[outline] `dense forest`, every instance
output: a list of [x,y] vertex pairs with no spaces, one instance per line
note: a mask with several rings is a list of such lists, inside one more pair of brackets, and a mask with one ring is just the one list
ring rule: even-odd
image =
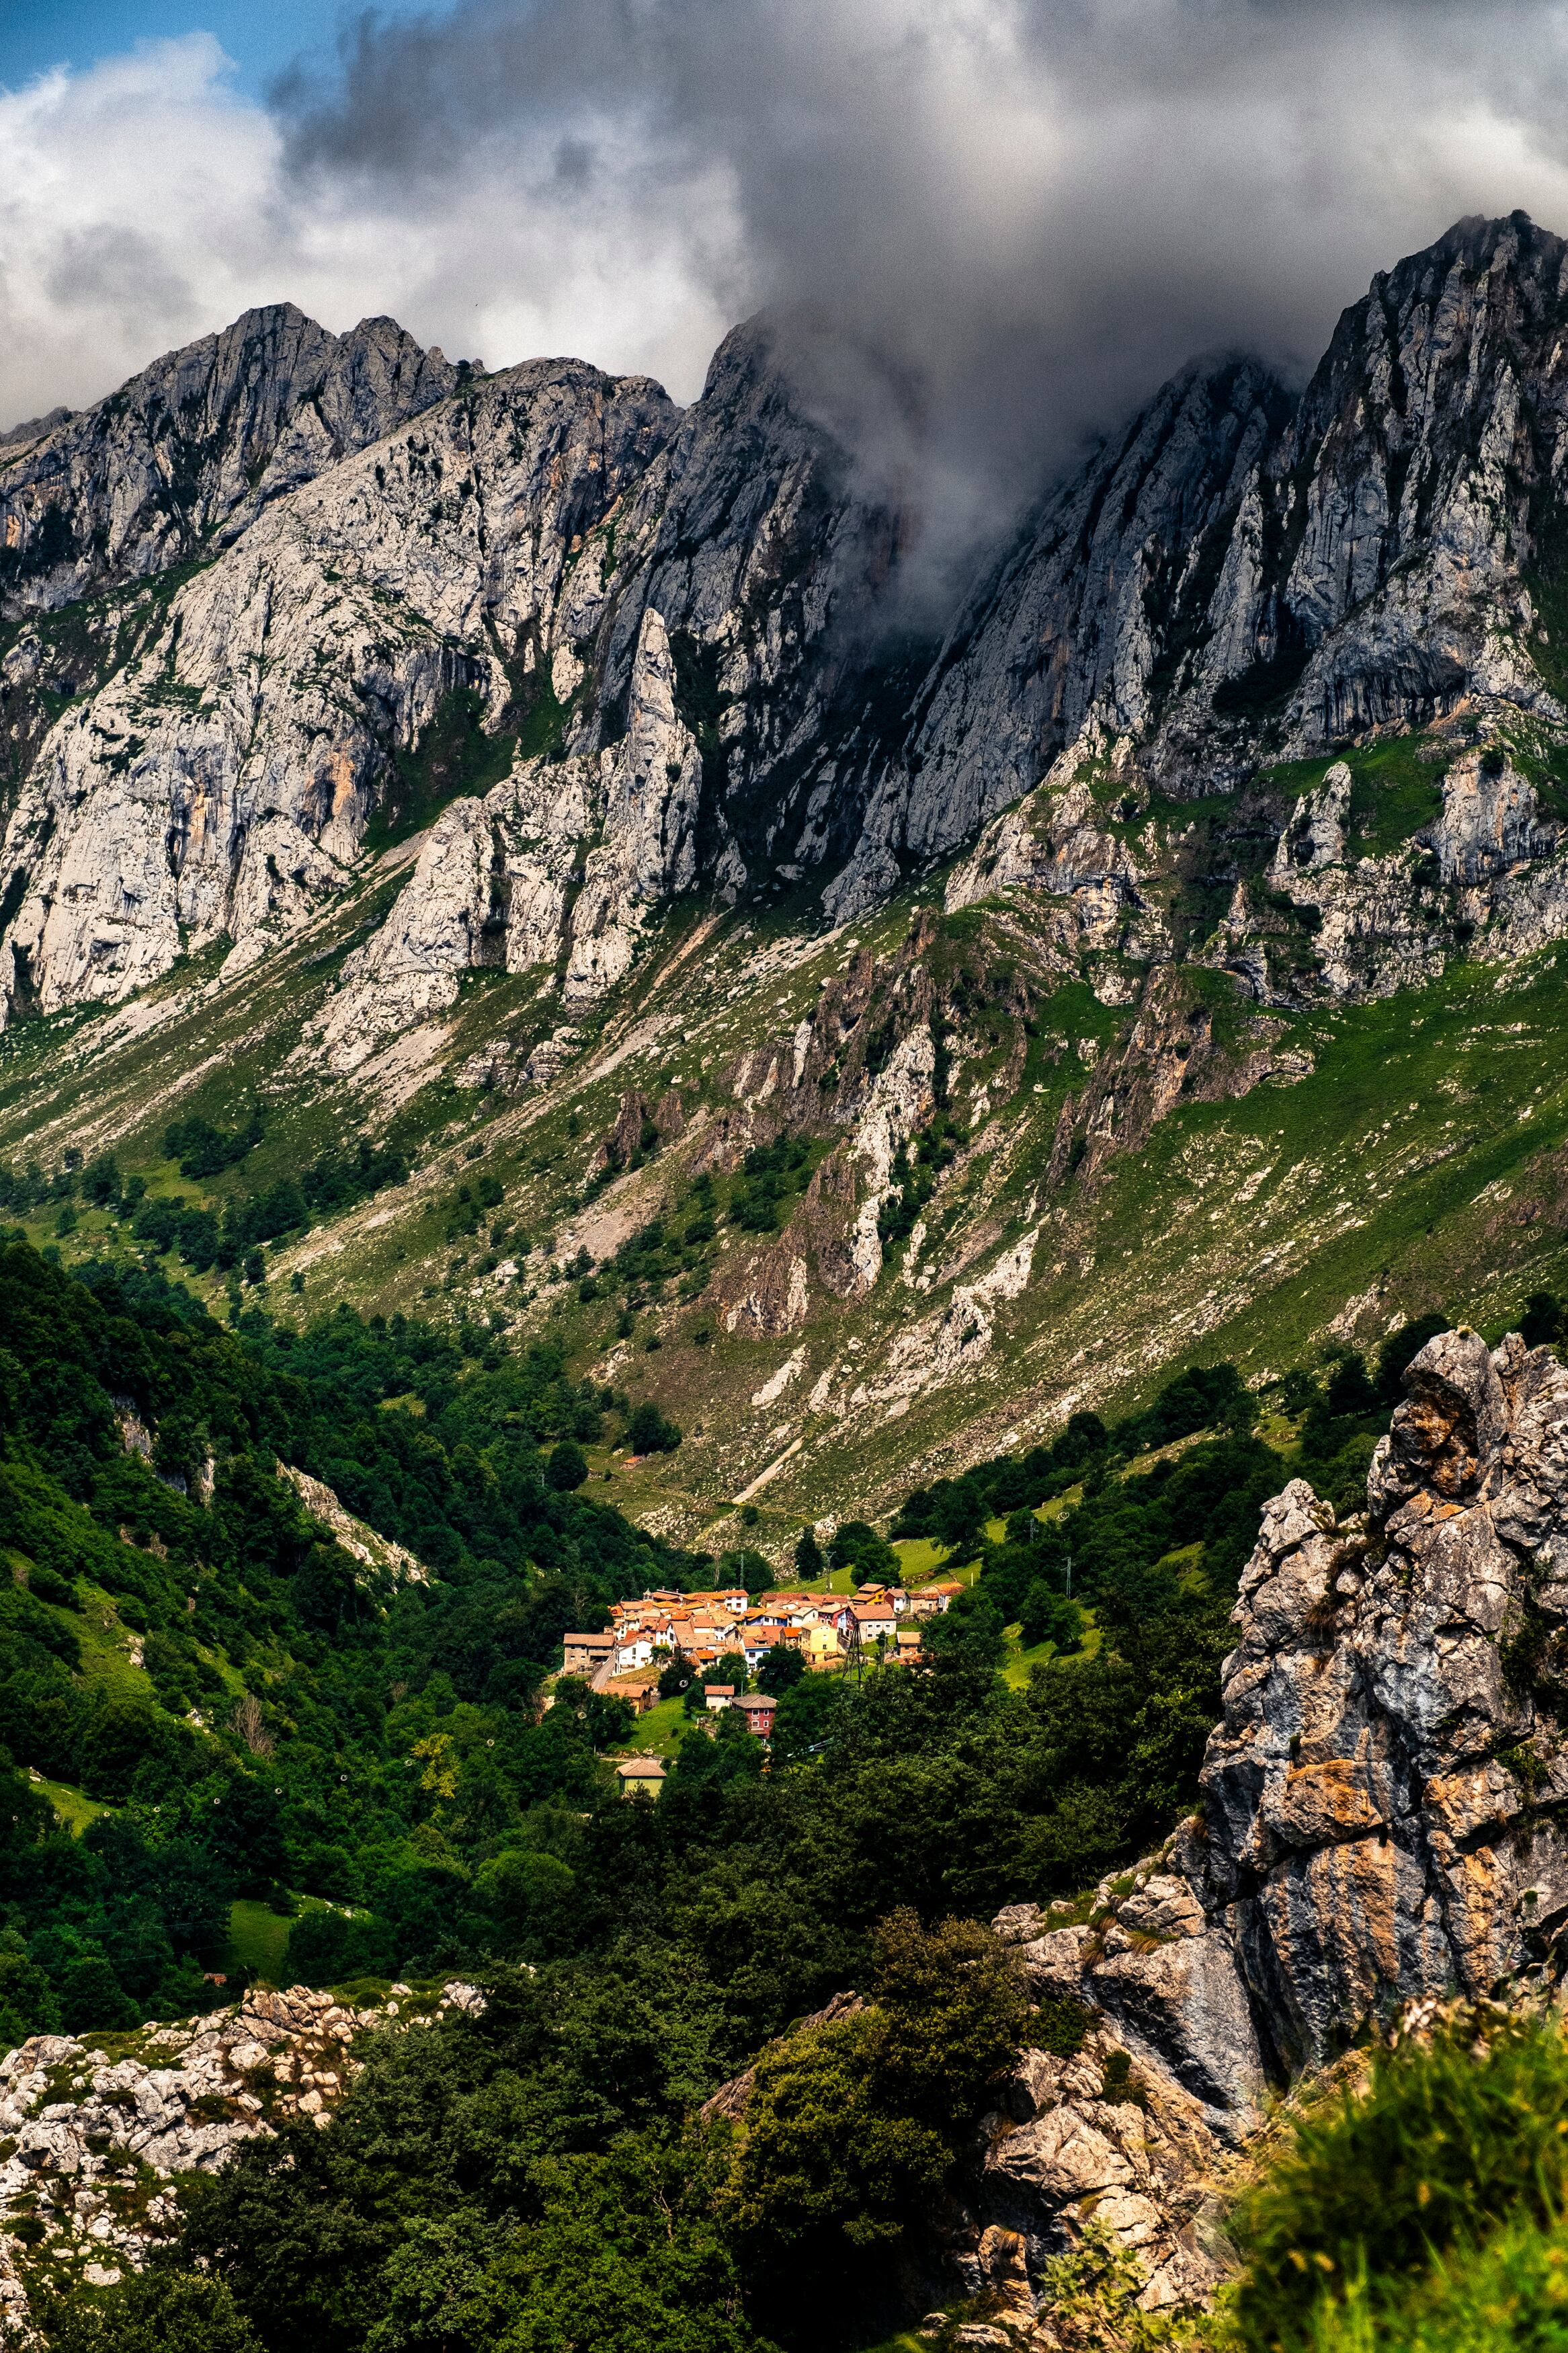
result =
[[[158,1270],[71,1274],[20,1241],[0,1250],[0,1539],[7,1556],[0,1715],[9,1807],[0,1807],[0,2045],[43,2030],[111,2030],[230,1997],[209,1983],[239,1896],[294,1914],[287,1975],[317,1985],[468,1971],[489,1989],[488,2011],[380,2048],[331,2127],[251,2145],[222,2176],[192,2188],[177,2257],[85,2315],[54,2316],[59,2343],[397,2352],[659,2346],[701,2353],[867,2339],[965,2133],[1022,2038],[1071,2031],[1029,2014],[983,1924],[1004,1902],[1075,1894],[1162,1838],[1194,1794],[1235,1591],[1263,1502],[1297,1469],[1350,1504],[1426,1323],[1257,1398],[1226,1366],[1189,1369],[1131,1419],[1075,1414],[1057,1443],[907,1497],[892,1533],[930,1537],[979,1574],[927,1634],[922,1665],[794,1681],[767,1752],[732,1715],[680,1746],[659,1802],[623,1802],[601,1752],[628,1729],[623,1705],[564,1679],[540,1710],[564,1630],[605,1624],[611,1601],[657,1585],[712,1586],[728,1564],[673,1552],[590,1496],[582,1449],[616,1426],[616,1398],[570,1379],[557,1354],[339,1310],[298,1328],[252,1308],[226,1330]],[[742,2146],[693,2124],[698,2105],[790,2023],[850,1986],[869,1997],[856,2017],[764,2055]],[[279,1462],[308,1472],[425,1566],[425,1579],[365,1569],[309,1516]],[[100,1809],[74,1838],[36,1783],[40,1774]],[[1000,1672],[1016,1625],[1045,1651],[1022,1687]]]

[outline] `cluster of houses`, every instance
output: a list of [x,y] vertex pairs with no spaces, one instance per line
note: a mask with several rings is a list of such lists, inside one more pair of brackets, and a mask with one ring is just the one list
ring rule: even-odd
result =
[[[640,1711],[655,1704],[659,1674],[675,1656],[683,1656],[701,1683],[709,1712],[735,1708],[759,1737],[766,1740],[773,1729],[774,1700],[710,1678],[721,1659],[741,1657],[752,1676],[773,1648],[795,1651],[814,1672],[840,1670],[869,1656],[916,1656],[921,1647],[921,1621],[946,1609],[963,1587],[955,1580],[936,1581],[914,1591],[869,1584],[847,1596],[788,1587],[753,1599],[742,1587],[689,1595],[670,1588],[646,1591],[639,1599],[614,1604],[608,1629],[563,1636],[563,1673],[585,1679],[594,1690],[627,1699]],[[632,1757],[617,1768],[626,1793],[640,1786],[657,1789],[665,1770],[655,1757]]]
[[563,1673],[584,1678],[596,1690],[616,1693],[640,1704],[652,1704],[641,1695],[656,1689],[658,1672],[675,1655],[683,1655],[700,1678],[723,1657],[742,1656],[751,1676],[775,1646],[797,1651],[812,1670],[836,1669],[860,1654],[919,1651],[921,1620],[944,1610],[962,1588],[956,1581],[935,1582],[910,1594],[899,1587],[865,1586],[850,1597],[787,1588],[753,1599],[741,1588],[690,1595],[669,1589],[647,1590],[639,1599],[613,1604],[608,1630],[564,1635]]

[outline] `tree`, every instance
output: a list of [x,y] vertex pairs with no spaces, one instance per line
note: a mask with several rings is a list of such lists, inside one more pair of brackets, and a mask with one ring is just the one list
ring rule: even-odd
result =
[[60,2021],[58,2001],[47,1974],[29,1957],[26,1943],[17,1929],[0,1930],[0,2042],[12,2049],[32,2034],[58,2032]]
[[237,2309],[227,2287],[220,2280],[156,2263],[121,2281],[93,2305],[71,2306],[50,2328],[49,2342],[55,2353],[263,2353],[260,2342]]
[[[468,2336],[441,2326],[386,2341],[389,2353],[769,2353],[742,2316],[741,2277],[723,2226],[714,2209],[708,2152],[691,2138],[663,2147],[650,2136],[626,2135],[604,2157],[552,2158],[542,2164],[531,2183],[543,2202],[536,2223],[516,2235],[492,2269],[499,2295],[493,2326]],[[412,2248],[400,2274],[427,2301],[437,2268]]]
[[846,1687],[837,1676],[805,1672],[778,1701],[770,1745],[775,1766],[799,1763],[820,1753],[832,1728]]
[[558,1493],[574,1493],[584,1484],[588,1475],[588,1464],[584,1451],[574,1439],[568,1437],[558,1440],[548,1457],[547,1476],[551,1487]]
[[1025,1644],[1032,1647],[1051,1641],[1061,1652],[1076,1651],[1081,1642],[1086,1621],[1079,1605],[1042,1580],[1032,1583],[1025,1596],[1018,1618]]
[[658,1687],[659,1698],[665,1700],[683,1696],[690,1688],[694,1680],[693,1669],[683,1652],[676,1651],[660,1672]]
[[945,1673],[975,1676],[987,1680],[1001,1667],[1006,1653],[1004,1621],[994,1605],[978,1586],[957,1596],[946,1612],[927,1620],[922,1631],[922,1648]]
[[724,1554],[717,1564],[721,1584],[742,1586],[752,1599],[768,1590],[773,1583],[773,1572],[766,1558],[754,1549],[743,1547]]
[[741,1652],[731,1651],[721,1655],[711,1672],[705,1680],[710,1683],[733,1686],[737,1693],[744,1691],[749,1677],[744,1657]]
[[627,1700],[618,1695],[590,1691],[584,1713],[590,1737],[596,1751],[617,1746],[628,1739],[636,1722],[635,1711]]
[[1362,1357],[1351,1353],[1335,1365],[1327,1383],[1326,1400],[1330,1413],[1335,1417],[1363,1416],[1376,1411],[1379,1400]]
[[928,1533],[960,1563],[974,1558],[982,1547],[984,1525],[989,1515],[988,1500],[977,1478],[968,1476],[956,1482],[940,1482],[931,1492]]
[[680,1446],[682,1434],[678,1426],[667,1419],[651,1400],[646,1400],[636,1408],[627,1424],[626,1443],[630,1453],[641,1456],[656,1452],[672,1452]]
[[852,1568],[862,1582],[899,1582],[900,1564],[891,1546],[867,1523],[853,1520],[841,1523],[829,1546],[828,1563],[833,1569]]
[[804,1583],[814,1581],[823,1574],[824,1557],[812,1526],[808,1525],[803,1528],[795,1549],[795,1562],[798,1576]]
[[759,1690],[780,1698],[802,1679],[806,1671],[805,1659],[797,1649],[776,1643],[766,1654],[758,1672],[756,1679]]
[[887,2263],[906,2227],[926,2211],[978,2115],[1016,2055],[1027,2006],[1025,1989],[998,1938],[977,1923],[950,1921],[929,1933],[908,1908],[894,1912],[874,1933],[873,2000],[857,2014],[824,2027],[799,2030],[763,2052],[729,2194],[738,2236],[762,2288],[770,2322],[776,2308],[789,2333],[805,2334],[845,2295],[854,2298]]

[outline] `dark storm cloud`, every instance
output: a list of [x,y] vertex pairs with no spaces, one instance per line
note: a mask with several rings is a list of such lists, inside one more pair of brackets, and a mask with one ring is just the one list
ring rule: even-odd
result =
[[773,305],[811,404],[847,437],[872,487],[918,491],[926,551],[954,551],[1014,511],[1025,485],[1121,417],[1193,353],[1247,345],[1300,377],[1370,276],[1468,212],[1526,211],[1568,228],[1563,0],[461,0],[416,19],[355,21],[328,79],[290,79],[264,111],[236,96],[207,36],[154,44],[0,97],[0,417],[94,396],[174,341],[223,325],[248,303],[289,297],[335,328],[389,311],[423,341],[500,364],[548,352],[656,374],[689,399],[724,324]]
[[[1299,378],[1368,278],[1468,211],[1550,207],[1563,185],[1563,13],[1560,5],[1341,5],[1331,0],[462,0],[450,13],[384,27],[367,16],[348,35],[337,84],[278,91],[296,170],[427,208],[444,185],[487,172],[520,202],[547,203],[542,187],[667,213],[671,237],[689,234],[714,301],[732,312],[765,303],[811,325],[798,345],[800,375],[875,474],[922,470],[935,536],[949,544],[1009,510],[1025,481],[1116,420],[1194,352],[1246,345]],[[700,254],[704,222],[689,216],[700,175],[711,206],[722,189],[730,218]]]

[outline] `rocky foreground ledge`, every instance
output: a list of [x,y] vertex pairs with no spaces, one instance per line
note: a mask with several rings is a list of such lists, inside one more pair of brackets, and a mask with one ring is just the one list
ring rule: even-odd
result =
[[33,2037],[0,2060],[0,2328],[13,2334],[26,2325],[28,2280],[110,2285],[176,2225],[176,2203],[167,2186],[175,2176],[218,2168],[242,2142],[306,2116],[322,2125],[359,2069],[351,2046],[364,2031],[403,2031],[455,2010],[482,2010],[485,1999],[476,1987],[456,1980],[431,1990],[394,1985],[384,2003],[358,2010],[301,1986],[281,1992],[253,1989],[236,2006],[128,2035]]
[[996,1919],[1046,2016],[1082,2018],[1080,2045],[1068,2057],[1027,2050],[980,2135],[951,2258],[986,2314],[956,2332],[966,2346],[1052,2348],[1058,2342],[1038,2296],[1045,2264],[1074,2245],[1089,2219],[1110,2230],[1143,2267],[1146,2309],[1206,2300],[1232,2260],[1219,2223],[1226,2195],[1247,2163],[1268,2093],[1310,2080],[1368,2031],[1412,2031],[1447,2002],[1562,2003],[1568,1933],[1568,1375],[1551,1350],[1457,1330],[1432,1340],[1408,1369],[1405,1398],[1370,1466],[1366,1510],[1342,1520],[1300,1480],[1267,1504],[1233,1618],[1238,1639],[1222,1671],[1223,1719],[1206,1746],[1200,1809],[1162,1850],[1078,1905],[1007,1907]]

